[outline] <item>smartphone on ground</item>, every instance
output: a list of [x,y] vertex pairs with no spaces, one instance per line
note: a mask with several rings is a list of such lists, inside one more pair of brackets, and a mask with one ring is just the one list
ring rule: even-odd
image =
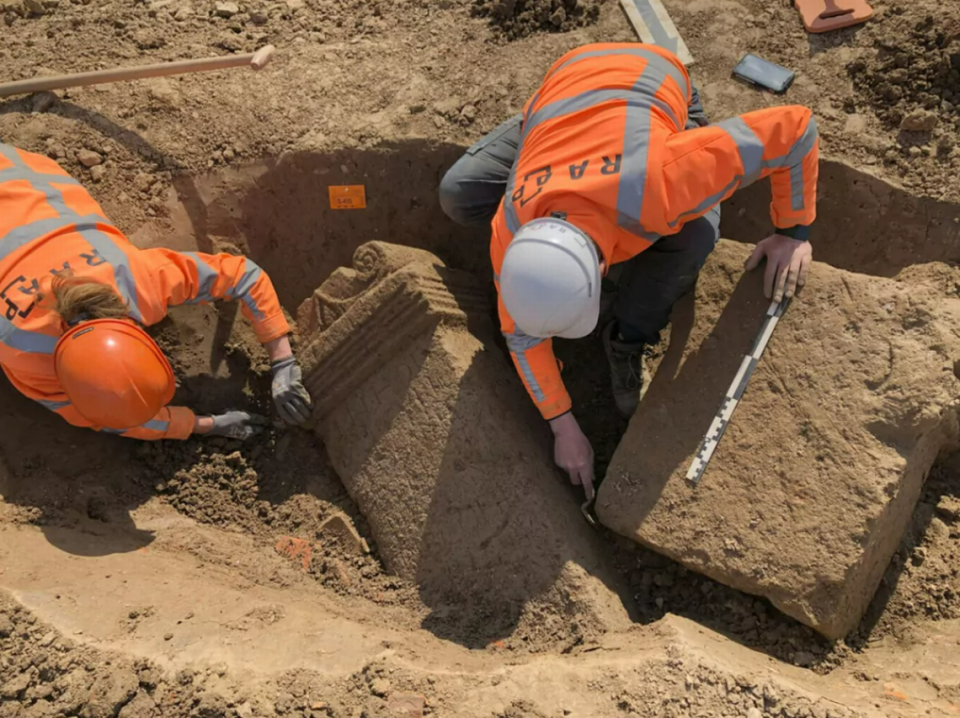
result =
[[733,70],[734,76],[754,86],[770,90],[775,93],[782,94],[790,87],[795,78],[795,73],[787,68],[763,59],[753,54],[746,54]]

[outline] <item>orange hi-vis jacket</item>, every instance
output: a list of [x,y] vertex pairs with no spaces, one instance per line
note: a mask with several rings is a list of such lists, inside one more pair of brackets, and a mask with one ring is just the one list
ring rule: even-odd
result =
[[[765,109],[685,132],[691,92],[689,76],[679,58],[655,45],[631,44],[591,44],[567,53],[552,66],[538,92],[525,104],[520,145],[504,198],[492,224],[491,255],[495,277],[498,281],[505,252],[516,231],[525,223],[557,213],[589,235],[599,247],[607,266],[629,260],[663,236],[673,235],[738,189],[769,175],[773,189],[772,220],[778,230],[803,240],[815,218],[819,147],[816,123],[809,109],[793,106]],[[519,374],[542,415],[549,420],[570,411],[571,400],[563,384],[551,340],[526,336],[515,324],[500,299],[500,324]]]
[[208,302],[219,299],[241,299],[243,314],[252,322],[259,341],[266,343],[290,332],[269,277],[248,258],[221,254],[179,253],[165,248],[138,250],[106,217],[97,202],[53,160],[0,144],[0,364],[13,385],[23,394],[59,414],[70,423],[141,439],[184,439],[192,433],[195,418],[191,409],[169,406],[143,426],[124,431],[92,425],[73,408],[54,374],[54,349],[64,329],[60,315],[36,301],[37,296],[49,292],[54,276],[68,270],[75,276],[91,278],[113,287],[128,304],[131,318],[148,327],[164,319],[168,306]]

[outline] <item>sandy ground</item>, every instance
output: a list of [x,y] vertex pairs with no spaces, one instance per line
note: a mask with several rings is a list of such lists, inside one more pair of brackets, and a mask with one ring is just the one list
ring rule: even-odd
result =
[[[953,715],[960,713],[960,508],[960,467],[948,458],[933,472],[908,534],[866,619],[844,642],[828,643],[758,599],[738,593],[631,544],[608,537],[611,557],[634,589],[635,629],[591,645],[540,644],[521,635],[469,651],[454,622],[428,625],[415,588],[383,573],[375,544],[360,557],[333,542],[307,571],[276,548],[285,537],[316,539],[329,516],[344,511],[369,540],[367,528],[312,434],[278,431],[249,446],[212,442],[142,445],[67,427],[3,383],[0,422],[0,669],[0,716],[92,716],[415,715],[520,717],[658,715],[748,716]],[[634,38],[616,2],[517,2],[457,0],[294,0],[230,4],[168,0],[145,3],[0,0],[3,78],[248,51],[268,42],[278,46],[276,62],[260,74],[236,71],[90,88],[0,102],[0,140],[54,157],[92,191],[137,244],[248,252],[272,275],[290,312],[361,244],[375,238],[426,247],[454,266],[489,276],[484,233],[460,231],[444,219],[435,200],[437,181],[466,145],[519,109],[554,58],[580,43]],[[960,9],[928,0],[876,0],[877,18],[866,26],[823,37],[807,36],[789,2],[676,0],[666,4],[698,62],[690,69],[712,119],[783,102],[809,104],[818,115],[825,151],[817,257],[844,268],[911,281],[920,273],[957,292],[960,148]],[[180,399],[203,411],[230,405],[269,411],[265,359],[233,307],[178,312],[156,332],[178,370]],[[604,470],[625,426],[611,412],[599,346],[560,346],[563,362],[580,368],[570,386]],[[729,78],[732,66],[748,50],[797,70],[797,83],[783,98],[757,92]],[[725,208],[725,236],[751,242],[766,229],[764,187],[743,193]],[[328,184],[366,184],[370,206],[364,212],[331,212],[325,199]],[[87,169],[76,160],[80,149],[98,153],[102,163]]]

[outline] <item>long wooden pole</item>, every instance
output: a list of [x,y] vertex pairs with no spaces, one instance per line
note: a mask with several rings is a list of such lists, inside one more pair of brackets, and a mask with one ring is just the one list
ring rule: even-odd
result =
[[157,64],[36,78],[0,84],[0,98],[16,95],[67,88],[197,72],[210,71],[248,66],[255,71],[263,68],[271,59],[275,51],[274,47],[268,45],[254,53],[239,55],[192,60],[177,61]]

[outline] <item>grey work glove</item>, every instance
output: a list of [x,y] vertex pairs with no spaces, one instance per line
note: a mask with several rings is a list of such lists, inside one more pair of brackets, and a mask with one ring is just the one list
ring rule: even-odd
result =
[[296,425],[305,423],[310,417],[312,405],[312,400],[302,380],[302,372],[294,357],[290,357],[274,362],[271,366],[272,378],[272,394],[278,413],[287,424]]
[[232,411],[224,414],[213,416],[213,427],[206,435],[211,436],[217,436],[226,437],[237,440],[245,441],[264,432],[265,428],[269,426],[270,422],[266,417],[241,411]]

